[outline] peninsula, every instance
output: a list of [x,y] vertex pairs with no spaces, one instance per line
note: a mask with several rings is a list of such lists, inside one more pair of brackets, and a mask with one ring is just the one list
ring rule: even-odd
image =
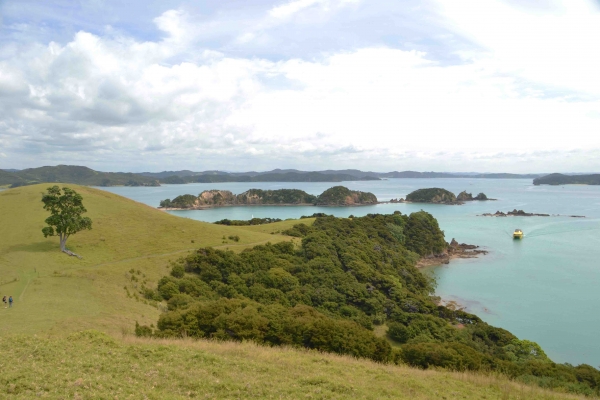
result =
[[231,191],[223,190],[205,190],[197,196],[189,194],[179,196],[173,199],[161,200],[159,208],[171,210],[197,210],[220,207],[245,206],[346,206],[372,205],[378,203],[377,197],[369,192],[354,191],[342,186],[336,186],[324,191],[319,197],[309,194],[301,190],[293,189],[266,190],[256,189],[251,189],[235,196]]
[[533,185],[565,185],[569,184],[592,185],[600,185],[600,174],[578,175],[566,175],[558,173],[552,174],[537,178],[533,180]]

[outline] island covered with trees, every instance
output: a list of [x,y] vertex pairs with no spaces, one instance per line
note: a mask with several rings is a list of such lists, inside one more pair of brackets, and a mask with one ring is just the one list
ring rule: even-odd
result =
[[290,346],[351,355],[384,363],[402,363],[423,368],[439,367],[462,371],[469,370],[501,373],[515,379],[565,391],[589,394],[599,394],[600,372],[591,366],[553,363],[537,343],[521,339],[506,330],[489,325],[476,316],[462,310],[442,305],[434,294],[435,282],[415,267],[421,258],[448,252],[450,247],[433,216],[423,211],[406,215],[396,212],[390,215],[372,214],[358,218],[318,217],[312,226],[301,223],[283,233],[301,238],[301,243],[286,242],[262,245],[237,253],[204,247],[172,263],[171,272],[152,287],[141,286],[140,290],[148,301],[167,301],[168,308],[160,317],[156,326],[136,325],[137,336],[160,337],[190,337],[240,341],[249,340],[272,346]]
[[267,205],[278,206],[297,206],[301,205],[336,206],[370,205],[379,203],[374,194],[368,192],[354,191],[342,186],[335,186],[325,191],[318,197],[297,189],[288,189],[270,190],[252,189],[236,195],[226,190],[205,190],[197,196],[189,194],[178,196],[172,200],[167,199],[160,201],[160,208],[168,209],[195,210],[218,207]]
[[406,200],[396,200],[392,202],[430,203],[436,204],[459,205],[469,201],[478,201],[495,200],[493,199],[489,199],[483,192],[474,197],[471,193],[464,191],[457,196],[453,193],[445,189],[439,188],[426,188],[414,191],[407,195]]
[[600,174],[576,175],[568,175],[557,173],[552,174],[537,178],[533,180],[533,185],[565,185],[570,184],[593,185],[600,185]]

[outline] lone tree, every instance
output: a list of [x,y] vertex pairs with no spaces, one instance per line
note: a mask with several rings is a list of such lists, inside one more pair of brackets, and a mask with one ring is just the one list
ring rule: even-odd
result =
[[43,194],[42,200],[45,210],[50,211],[51,215],[44,222],[49,225],[42,229],[43,237],[58,236],[60,240],[60,247],[61,251],[71,256],[81,257],[74,253],[66,249],[66,240],[72,235],[82,230],[92,228],[92,220],[88,217],[82,217],[83,213],[88,212],[82,203],[83,197],[72,189],[65,187],[61,190],[58,186],[47,188],[47,193]]

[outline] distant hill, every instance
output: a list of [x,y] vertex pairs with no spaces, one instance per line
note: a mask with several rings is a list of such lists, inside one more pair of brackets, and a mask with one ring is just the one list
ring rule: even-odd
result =
[[201,183],[243,182],[336,182],[364,180],[380,180],[377,177],[369,176],[358,177],[347,174],[328,174],[317,172],[271,172],[252,175],[235,174],[225,173],[189,175],[183,175],[179,176],[175,175],[170,176],[159,179],[161,183],[170,184]]
[[17,175],[13,172],[11,172],[4,170],[0,170],[0,186],[7,186],[16,184],[20,184],[24,180],[22,178]]
[[282,181],[300,181],[290,177],[300,176],[304,177],[305,181],[326,181],[313,178],[324,179],[318,175],[328,175],[333,176],[329,181],[370,180],[380,178],[468,178],[501,179],[531,179],[543,176],[543,174],[484,173],[468,172],[470,173],[401,171],[385,172],[363,171],[355,169],[308,171],[304,171],[293,169],[275,169],[270,171],[258,172],[254,171],[240,172],[227,172],[218,170],[195,172],[187,170],[177,171],[166,171],[154,173],[145,171],[141,175],[160,179],[162,183],[182,183],[173,177],[179,177],[184,178],[184,183],[199,182],[263,182],[278,178]]
[[[56,166],[47,166],[38,168],[26,169],[11,173],[0,172],[0,184],[10,184],[14,187],[40,183],[66,183],[93,186],[159,186],[158,180],[132,173],[123,173],[99,172],[83,166],[60,165]],[[12,174],[12,176],[7,176],[4,174]]]
[[533,185],[560,185],[573,184],[596,185],[600,185],[600,174],[578,175],[566,175],[558,173],[547,175],[533,180]]

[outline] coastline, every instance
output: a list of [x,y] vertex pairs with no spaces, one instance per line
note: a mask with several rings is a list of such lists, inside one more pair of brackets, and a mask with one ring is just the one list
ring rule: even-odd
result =
[[420,269],[421,268],[436,266],[447,264],[449,264],[452,259],[462,259],[477,258],[481,255],[488,255],[488,250],[478,250],[480,246],[470,245],[464,243],[460,244],[453,238],[447,251],[440,254],[423,257],[417,262],[416,267]]

